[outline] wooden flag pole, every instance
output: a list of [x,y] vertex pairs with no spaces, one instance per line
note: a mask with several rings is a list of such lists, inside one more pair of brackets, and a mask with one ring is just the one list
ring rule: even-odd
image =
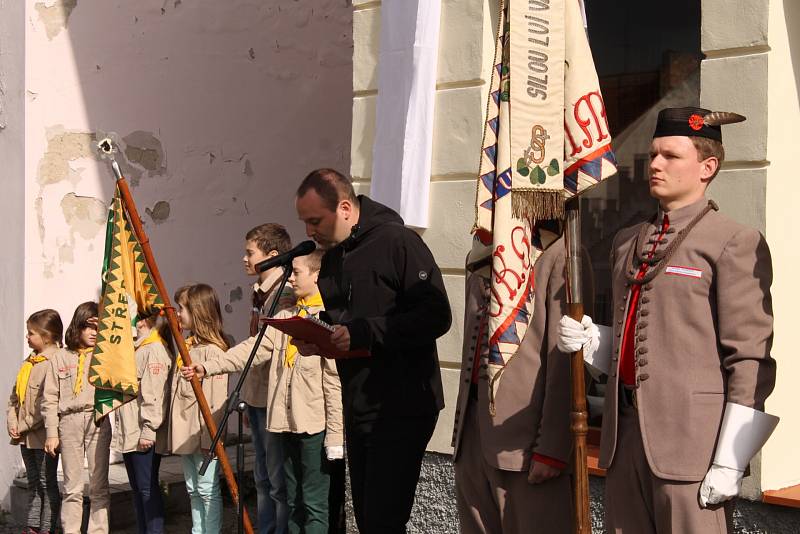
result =
[[[588,417],[585,388],[583,349],[571,354],[571,429],[574,439],[575,490],[574,497],[575,534],[591,534],[591,527],[589,511],[589,491],[586,438],[588,431]],[[579,322],[584,314],[582,299],[582,272],[579,200],[577,197],[566,203],[566,220],[565,238],[566,252],[567,284],[568,315]]]
[[[191,366],[192,362],[179,326],[178,318],[170,300],[159,271],[146,234],[142,226],[140,218],[126,180],[122,174],[117,162],[112,159],[112,165],[120,192],[124,208],[127,212],[134,232],[141,246],[151,276],[164,303],[164,309],[172,334],[185,365]],[[221,440],[214,449],[219,461],[234,502],[238,506],[240,497],[237,484]],[[202,416],[212,437],[216,434],[217,428],[203,391],[199,380],[196,376],[191,379],[191,385],[198,402]],[[253,534],[253,527],[245,508],[242,516],[246,534]],[[113,149],[108,141],[104,140],[100,145],[100,150],[107,154],[111,154]],[[104,148],[103,143],[107,143],[110,148]]]

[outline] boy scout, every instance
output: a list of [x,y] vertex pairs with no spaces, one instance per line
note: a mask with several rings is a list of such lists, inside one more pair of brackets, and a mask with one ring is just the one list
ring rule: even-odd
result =
[[[614,324],[599,335],[588,317],[580,324],[564,316],[558,345],[568,353],[584,345],[588,357],[608,375],[599,464],[607,470],[605,504],[606,526],[611,533],[733,533],[731,498],[739,493],[742,477],[753,455],[764,445],[778,419],[763,412],[765,400],[774,388],[775,363],[770,354],[772,338],[771,261],[766,241],[760,233],[722,216],[714,203],[705,198],[706,187],[717,173],[724,156],[720,125],[745,120],[739,115],[696,108],[673,108],[660,111],[650,151],[650,192],[659,202],[659,212],[648,221],[618,232],[611,249]],[[610,336],[612,351],[597,350],[598,340]]]

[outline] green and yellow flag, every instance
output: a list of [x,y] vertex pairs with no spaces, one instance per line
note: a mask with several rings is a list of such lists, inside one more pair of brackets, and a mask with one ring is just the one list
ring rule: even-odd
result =
[[132,229],[122,202],[118,187],[109,210],[104,258],[102,295],[99,308],[99,322],[96,346],[90,363],[89,380],[95,387],[95,420],[97,421],[125,403],[136,398],[138,394],[138,386],[133,329],[138,315],[151,314],[163,306],[163,301],[153,282],[139,242]]

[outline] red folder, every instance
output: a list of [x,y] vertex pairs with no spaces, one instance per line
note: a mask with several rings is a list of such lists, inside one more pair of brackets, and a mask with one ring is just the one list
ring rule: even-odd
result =
[[330,335],[334,331],[334,327],[314,317],[303,317],[295,316],[290,318],[279,319],[271,318],[264,319],[264,322],[280,331],[289,335],[293,338],[317,345],[320,350],[320,355],[327,358],[338,359],[370,357],[370,352],[366,349],[347,351],[338,350],[330,341]]

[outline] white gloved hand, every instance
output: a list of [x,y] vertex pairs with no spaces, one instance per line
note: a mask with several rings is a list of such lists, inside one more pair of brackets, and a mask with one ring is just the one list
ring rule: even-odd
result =
[[584,315],[580,323],[565,314],[560,320],[559,325],[557,345],[560,350],[565,353],[570,354],[584,348],[593,353],[599,345],[600,334],[599,330],[592,320],[590,316]]
[[561,318],[559,324],[557,346],[559,350],[567,354],[571,354],[582,348],[584,360],[588,365],[588,371],[598,381],[602,374],[608,374],[611,363],[611,345],[612,333],[611,328],[594,324],[590,316],[584,315],[580,323],[566,315]]
[[731,468],[713,464],[703,480],[699,492],[699,498],[701,506],[705,508],[711,505],[719,504],[737,496],[740,490],[744,472]]
[[325,446],[326,456],[328,460],[338,460],[344,458],[344,447],[340,445],[340,446]]

